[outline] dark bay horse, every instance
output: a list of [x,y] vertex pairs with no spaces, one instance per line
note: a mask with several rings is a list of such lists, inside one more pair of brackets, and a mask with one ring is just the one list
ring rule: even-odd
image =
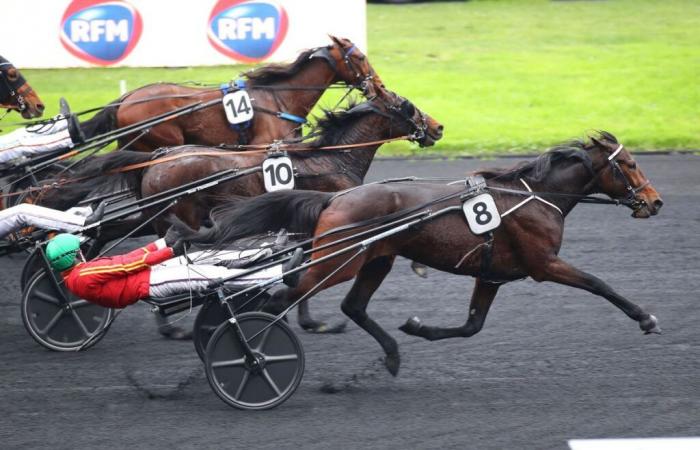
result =
[[[318,123],[314,132],[319,135],[313,141],[295,146],[296,151],[290,151],[289,155],[297,174],[297,187],[310,190],[337,191],[362,184],[374,156],[381,143],[377,142],[348,149],[322,150],[326,146],[338,146],[359,144],[410,135],[422,146],[431,146],[442,137],[443,126],[402,97],[388,91],[386,98],[377,98],[339,112],[328,112]],[[262,153],[238,154],[215,148],[187,146],[172,150],[160,159],[175,157],[179,158],[153,165],[140,172],[129,173],[124,176],[126,183],[146,197],[228,169],[260,166],[267,156]],[[254,173],[214,188],[182,198],[173,209],[174,213],[192,227],[197,229],[209,216],[210,210],[232,196],[255,196],[266,192],[261,173]],[[41,200],[42,205],[63,209],[74,206],[85,194],[105,184],[120,184],[119,176],[98,177],[76,185],[67,185],[65,189],[50,190]],[[149,162],[150,154],[122,151],[94,158],[74,176],[78,179],[87,176],[104,174],[114,167]],[[326,325],[311,318],[307,306],[303,305],[299,310],[299,323],[304,329],[316,331],[325,329]],[[160,220],[156,225],[157,233],[162,236],[170,223]],[[106,236],[124,235],[124,226],[119,225],[116,229],[107,231]],[[145,219],[136,219],[134,226]]]
[[[605,298],[638,323],[645,333],[659,333],[656,318],[620,295],[600,279],[576,268],[557,256],[562,243],[564,218],[585,195],[603,193],[614,199],[623,199],[633,210],[632,217],[645,218],[657,214],[663,202],[632,157],[610,133],[602,133],[588,143],[578,141],[551,150],[530,163],[511,169],[481,171],[502,215],[527,197],[498,189],[519,190],[527,194],[525,183],[542,199],[524,203],[503,218],[501,225],[493,233],[490,263],[484,265],[486,248],[484,237],[472,234],[461,211],[459,195],[465,186],[405,183],[366,185],[341,195],[329,193],[296,191],[276,192],[245,200],[215,210],[212,215],[217,226],[193,239],[232,241],[243,236],[285,228],[318,236],[335,228],[406,211],[433,210],[456,205],[458,210],[438,217],[419,226],[371,244],[350,262],[348,253],[310,267],[302,277],[299,286],[280,295],[271,312],[278,313],[319,284],[321,290],[355,277],[354,284],[341,305],[342,311],[377,340],[386,353],[385,366],[394,376],[399,372],[400,360],[397,342],[367,314],[366,309],[372,295],[389,272],[396,256],[401,255],[442,271],[476,277],[465,325],[455,327],[439,327],[423,325],[418,318],[411,319],[400,328],[403,332],[430,340],[472,336],[481,330],[490,306],[502,284],[529,276],[538,282],[550,281],[582,289]],[[316,247],[367,228],[356,228],[350,231],[318,239],[313,243]],[[312,253],[315,261],[337,249],[331,248]],[[428,204],[451,194],[451,199]],[[332,273],[343,263],[349,263],[337,273]]]
[[45,108],[43,103],[34,90],[26,81],[17,68],[10,62],[6,59],[0,56],[0,108],[18,111],[25,119],[41,117]]
[[[373,69],[365,55],[349,40],[331,36],[332,45],[303,51],[292,64],[271,64],[245,73],[246,88],[250,94],[255,112],[251,125],[243,130],[234,129],[227,121],[223,106],[219,104],[179,117],[153,127],[150,132],[133,143],[129,148],[138,151],[152,151],[160,147],[188,144],[212,145],[245,143],[250,144],[271,143],[275,140],[300,136],[300,123],[279,118],[275,113],[284,112],[305,119],[330,84],[340,82],[360,90],[369,98],[383,95],[384,87],[380,78]],[[223,94],[218,88],[206,89],[169,83],[159,83],[145,86],[128,93],[81,125],[82,130],[88,137],[137,123],[197,102],[204,102],[221,98]],[[122,146],[136,136],[124,137],[120,142]]]

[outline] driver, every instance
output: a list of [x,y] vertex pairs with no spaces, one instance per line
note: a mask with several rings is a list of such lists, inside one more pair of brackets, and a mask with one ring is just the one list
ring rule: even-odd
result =
[[17,159],[50,152],[61,149],[71,149],[82,141],[78,134],[79,126],[72,115],[67,120],[63,115],[58,115],[54,119],[41,123],[16,130],[0,137],[0,164],[5,164]]
[[[60,234],[50,240],[46,248],[46,255],[53,269],[61,274],[67,288],[78,297],[108,308],[123,308],[147,297],[164,297],[193,290],[206,289],[215,280],[232,277],[248,270],[211,264],[182,264],[183,258],[175,258],[184,254],[185,242],[179,238],[178,232],[172,226],[163,238],[127,254],[99,258],[86,262],[80,250],[80,238],[70,234]],[[225,285],[239,288],[270,280],[300,265],[303,260],[303,251],[299,247],[288,262],[270,267],[226,282]],[[285,284],[293,286],[298,282],[299,273],[282,278]]]

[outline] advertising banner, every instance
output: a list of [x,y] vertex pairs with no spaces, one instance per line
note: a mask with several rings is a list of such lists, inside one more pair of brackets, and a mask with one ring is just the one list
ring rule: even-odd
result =
[[366,0],[3,0],[0,28],[3,55],[21,68],[52,68],[109,66],[152,67],[173,67],[291,60],[302,49],[329,44],[328,34],[349,38],[366,53]]

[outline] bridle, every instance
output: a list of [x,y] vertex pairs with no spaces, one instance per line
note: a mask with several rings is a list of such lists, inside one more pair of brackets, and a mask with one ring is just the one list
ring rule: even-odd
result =
[[625,147],[620,143],[616,150],[609,155],[607,159],[611,168],[614,177],[621,177],[625,184],[626,194],[625,202],[634,210],[640,209],[646,205],[645,201],[637,198],[637,194],[650,184],[650,180],[646,179],[639,187],[633,187],[628,178],[622,170],[616,158],[623,149]]
[[[350,89],[339,103],[346,97],[352,89],[358,89],[366,95],[369,84],[375,74],[373,69],[364,77],[356,64],[352,61],[351,56],[357,49],[356,45],[352,44],[350,48],[346,49],[339,44],[338,47],[342,60],[349,72],[354,74],[355,79],[354,83],[349,84]],[[337,75],[338,73],[338,68],[336,59],[330,55],[331,46],[326,46],[324,47],[320,47],[313,52],[309,58],[315,58],[317,57],[326,60]]]
[[[24,95],[31,92],[31,87],[25,93],[21,93],[21,89],[27,82],[19,72],[16,80],[11,80],[6,76],[6,71],[1,69],[4,66],[8,66],[13,67],[12,62],[4,61],[0,57],[0,99],[12,98],[16,100],[17,104],[17,109],[21,112],[26,111],[28,105]],[[10,109],[16,109],[13,105]]]
[[[408,140],[420,143],[420,140],[426,136],[426,130],[428,129],[428,125],[426,115],[409,100],[401,98],[403,99],[397,104],[386,102],[383,98],[381,101],[387,108],[400,116],[404,120],[410,124],[415,130],[412,134],[409,135]],[[407,103],[413,107],[414,111],[418,113],[420,119],[418,124],[415,118],[415,112],[412,116],[406,115],[401,107]]]

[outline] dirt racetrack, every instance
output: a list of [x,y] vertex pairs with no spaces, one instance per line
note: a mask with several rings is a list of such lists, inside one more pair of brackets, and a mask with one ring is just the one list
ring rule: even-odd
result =
[[[300,388],[283,406],[270,411],[253,413],[230,409],[211,392],[191,342],[171,342],[158,337],[149,308],[137,304],[120,316],[105,338],[88,352],[65,354],[44,350],[25,333],[19,313],[21,256],[0,260],[0,447],[5,448],[335,448],[385,448],[564,449],[568,438],[700,436],[700,277],[697,260],[700,248],[700,157],[688,155],[637,156],[639,164],[666,201],[660,215],[648,220],[634,220],[622,206],[579,205],[568,217],[562,256],[576,266],[600,276],[622,294],[657,316],[664,334],[644,336],[636,324],[604,299],[567,287],[523,281],[502,287],[481,333],[471,338],[429,342],[405,335],[396,328],[413,314],[430,324],[457,325],[463,323],[473,280],[431,271],[427,281],[412,274],[406,260],[399,261],[370,304],[369,313],[398,339],[403,359],[399,376],[393,379],[380,364],[381,349],[366,333],[351,323],[344,335],[309,335],[298,330],[306,351],[306,372]],[[510,160],[406,161],[384,160],[375,163],[367,181],[406,175],[459,177],[477,167],[515,164]],[[338,305],[348,287],[346,283],[311,300],[312,313],[332,323],[343,319]],[[195,313],[181,321],[190,324]]]

